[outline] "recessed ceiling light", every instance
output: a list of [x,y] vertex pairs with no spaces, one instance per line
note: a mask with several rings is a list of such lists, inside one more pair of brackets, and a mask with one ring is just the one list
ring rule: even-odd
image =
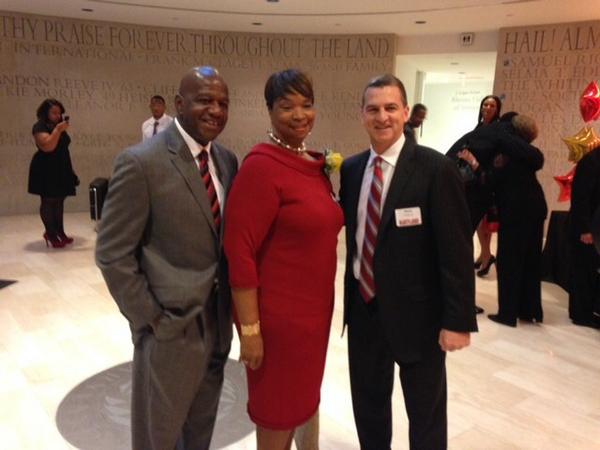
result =
[[260,22],[252,22],[252,25],[257,26],[262,26],[262,23]]
[[272,3],[277,3],[280,1],[278,0],[267,0],[267,2]]
[[454,65],[455,66],[460,64],[457,62],[450,62],[450,65]]
[[417,24],[424,24],[428,23],[424,20],[418,20],[413,23]]
[[90,8],[82,8],[81,10],[85,12],[93,12],[94,10]]
[[336,23],[333,25],[337,26],[341,26],[341,24],[340,23]]
[[458,73],[459,75],[463,75],[467,72],[461,71],[459,71]]

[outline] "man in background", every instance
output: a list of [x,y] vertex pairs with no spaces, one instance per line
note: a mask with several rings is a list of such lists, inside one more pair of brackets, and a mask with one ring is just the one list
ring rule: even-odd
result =
[[173,118],[165,113],[166,109],[165,100],[161,95],[154,95],[150,101],[150,109],[153,116],[142,123],[142,133],[143,141],[146,141],[167,128],[172,122]]
[[411,111],[410,116],[408,120],[404,126],[404,132],[407,138],[412,138],[415,142],[417,141],[415,129],[420,128],[426,118],[427,114],[427,107],[420,103],[416,103],[413,107]]

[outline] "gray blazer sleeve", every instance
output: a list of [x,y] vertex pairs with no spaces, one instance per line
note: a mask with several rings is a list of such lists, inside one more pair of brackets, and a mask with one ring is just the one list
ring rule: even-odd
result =
[[102,219],[99,225],[96,250],[96,262],[102,273],[109,290],[121,311],[129,321],[133,330],[139,331],[148,326],[161,314],[162,309],[149,290],[147,281],[140,269],[138,260],[136,256],[142,241],[149,217],[150,205],[147,182],[138,159],[131,151],[125,151],[117,157],[106,200],[103,209]]

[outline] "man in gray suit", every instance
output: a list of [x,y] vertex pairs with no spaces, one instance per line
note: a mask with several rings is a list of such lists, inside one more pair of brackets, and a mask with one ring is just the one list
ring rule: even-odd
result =
[[223,227],[221,221],[224,202],[237,168],[236,155],[213,141],[224,129],[228,116],[228,87],[214,67],[193,68],[182,78],[175,102],[177,118],[167,129],[153,139],[127,149],[117,157],[98,233],[96,259],[112,295],[130,324],[134,346],[132,402],[132,441],[134,450],[170,450],[176,447],[197,450],[209,448],[223,381],[223,374],[232,336],[230,293],[221,241]]

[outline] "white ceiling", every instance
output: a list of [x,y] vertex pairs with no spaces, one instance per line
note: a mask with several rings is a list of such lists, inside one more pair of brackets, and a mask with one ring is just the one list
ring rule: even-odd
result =
[[[555,23],[600,19],[600,0],[374,0],[281,0],[274,2],[263,0],[0,0],[0,10],[84,19],[206,30],[238,31],[249,32],[336,34],[349,33],[390,33],[407,36],[414,35],[496,30],[502,27]],[[427,24],[414,24],[418,20],[425,20]],[[81,11],[86,8],[94,10],[90,12]],[[256,22],[263,23],[259,26],[251,24]]]
[[[401,36],[411,36],[490,31],[505,27],[593,20],[600,19],[600,0],[363,0],[281,0],[275,2],[264,0],[0,0],[0,10],[32,14],[190,29],[268,33],[325,34],[391,33]],[[469,54],[427,55],[420,58],[411,56],[411,62],[426,72],[463,73],[459,76],[493,78],[493,53]],[[449,59],[459,64],[449,67]],[[415,21],[427,21],[417,25]]]

